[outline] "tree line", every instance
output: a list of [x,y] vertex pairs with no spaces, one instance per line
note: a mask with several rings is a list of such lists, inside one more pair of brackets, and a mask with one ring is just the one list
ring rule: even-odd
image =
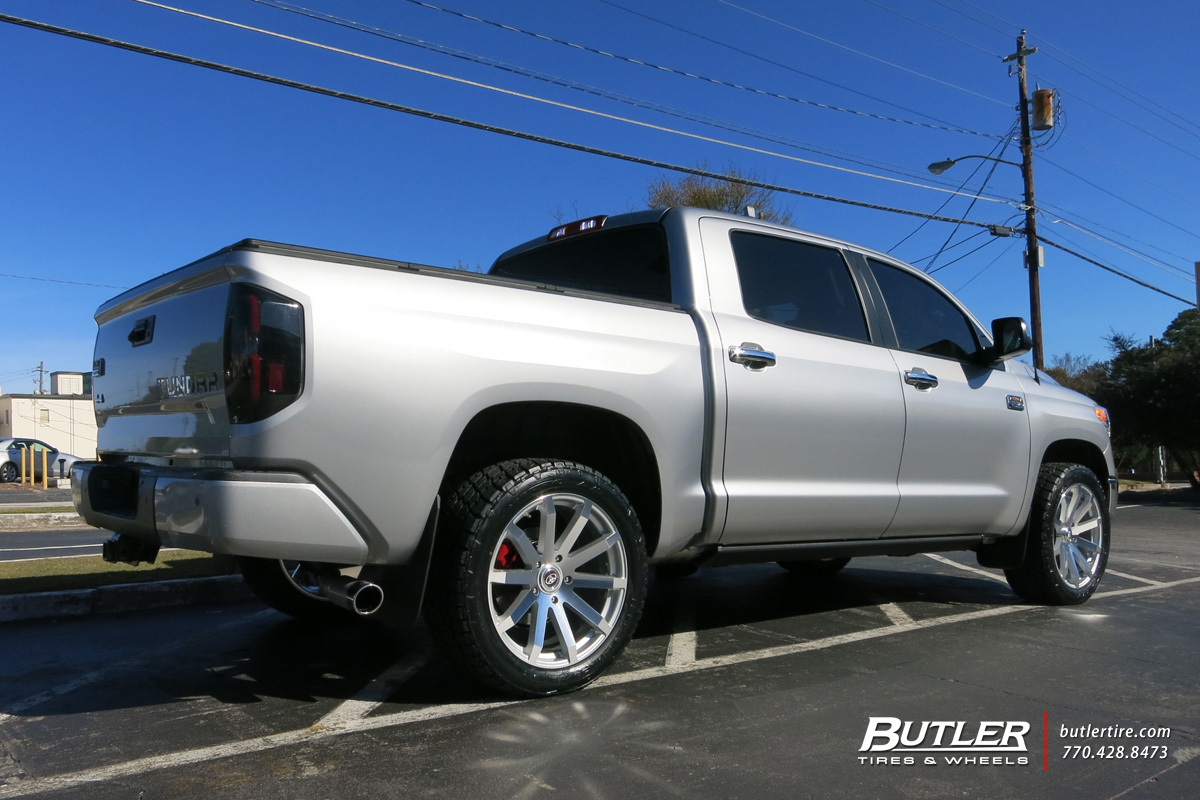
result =
[[1107,338],[1112,358],[1104,362],[1095,362],[1069,354],[1053,359],[1053,365],[1046,370],[1058,383],[1088,395],[1107,408],[1112,419],[1114,449],[1120,466],[1147,463],[1160,445],[1194,488],[1200,488],[1200,309],[1192,308],[1179,313],[1160,338],[1141,345],[1125,334],[1113,333]]

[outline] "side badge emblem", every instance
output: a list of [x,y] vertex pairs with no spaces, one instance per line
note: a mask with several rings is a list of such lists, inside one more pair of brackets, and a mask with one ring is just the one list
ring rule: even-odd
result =
[[1018,395],[1007,395],[1007,406],[1010,410],[1019,411],[1023,411],[1025,408],[1025,402],[1023,397]]

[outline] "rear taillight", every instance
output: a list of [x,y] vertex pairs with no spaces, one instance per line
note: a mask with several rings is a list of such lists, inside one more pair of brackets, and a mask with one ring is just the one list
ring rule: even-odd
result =
[[303,309],[299,303],[257,286],[236,283],[231,287],[225,344],[225,380],[227,404],[231,423],[249,423],[264,419],[286,407],[297,399],[303,387],[304,342]]

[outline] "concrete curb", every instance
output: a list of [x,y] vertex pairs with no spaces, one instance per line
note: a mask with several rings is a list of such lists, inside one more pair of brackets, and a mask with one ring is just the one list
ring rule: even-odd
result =
[[112,585],[93,589],[58,591],[0,596],[0,623],[55,618],[77,617],[189,605],[233,602],[251,600],[254,596],[239,574],[209,577]]
[[79,515],[73,512],[31,512],[24,513],[0,514],[0,531],[21,531],[50,528],[85,528],[90,527]]

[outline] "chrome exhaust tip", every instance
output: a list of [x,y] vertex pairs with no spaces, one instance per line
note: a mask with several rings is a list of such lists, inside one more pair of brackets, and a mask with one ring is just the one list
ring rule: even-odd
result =
[[331,602],[360,616],[370,616],[382,607],[384,600],[384,593],[381,587],[370,582],[337,574],[320,577],[319,584],[322,595]]

